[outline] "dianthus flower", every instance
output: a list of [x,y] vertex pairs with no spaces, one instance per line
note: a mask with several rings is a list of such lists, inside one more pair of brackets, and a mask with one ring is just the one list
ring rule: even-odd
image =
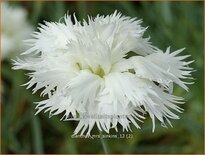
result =
[[13,7],[8,4],[9,3],[4,2],[2,3],[1,4],[1,55],[2,59],[4,59],[16,56],[17,55],[21,52],[19,51],[25,50],[25,47],[22,41],[22,40],[27,39],[28,39],[29,35],[32,31],[32,29],[26,19],[27,13],[25,9],[18,7]]
[[[102,130],[108,133],[112,127],[117,131],[118,124],[122,125],[123,131],[131,130],[130,124],[134,124],[135,128],[140,128],[139,122],[143,122],[148,113],[151,118],[153,123],[153,132],[155,128],[155,117],[165,126],[166,122],[171,125],[170,119],[180,119],[173,111],[181,112],[184,110],[177,105],[183,102],[183,98],[172,94],[174,82],[175,83],[186,90],[188,90],[186,79],[191,78],[192,69],[188,65],[193,61],[184,61],[188,56],[178,56],[185,48],[170,53],[169,46],[165,52],[150,44],[149,39],[142,36],[147,29],[141,26],[142,21],[122,15],[116,11],[112,15],[104,16],[88,17],[88,21],[78,22],[74,14],[74,25],[70,16],[66,14],[62,20],[58,22],[47,22],[39,25],[39,32],[33,32],[33,38],[25,41],[32,47],[22,54],[31,56],[25,60],[17,59],[14,63],[14,69],[22,69],[30,71],[29,75],[30,81],[25,84],[29,88],[33,88],[33,93],[41,89],[41,95],[47,95],[48,99],[38,102],[36,107],[37,111],[36,114],[42,111],[49,112],[51,116],[64,113],[62,120],[73,120],[80,121],[74,132],[74,136],[79,133],[89,135],[95,124],[101,132]],[[128,55],[131,51],[133,56]]]

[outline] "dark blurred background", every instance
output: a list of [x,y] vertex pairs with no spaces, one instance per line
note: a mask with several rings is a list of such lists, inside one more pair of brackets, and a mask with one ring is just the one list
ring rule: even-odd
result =
[[[178,87],[174,87],[174,94],[184,97],[186,103],[180,107],[185,109],[183,114],[179,114],[181,119],[172,122],[174,128],[163,128],[157,121],[156,131],[152,134],[152,124],[148,116],[140,131],[133,126],[133,138],[113,139],[105,139],[111,153],[203,153],[203,139],[203,125],[204,114],[203,107],[204,82],[203,71],[203,53],[204,49],[203,45],[204,41],[203,9],[203,2],[118,2],[8,2],[13,6],[20,6],[24,8],[28,11],[28,20],[32,26],[36,29],[38,22],[42,23],[44,20],[49,21],[57,21],[69,10],[70,14],[75,12],[80,21],[88,15],[94,16],[98,14],[106,15],[112,13],[117,10],[128,16],[142,18],[144,27],[149,26],[145,36],[150,36],[153,44],[163,50],[167,47],[171,45],[171,51],[181,48],[186,47],[184,54],[188,54],[196,61],[191,65],[197,70],[193,74],[195,84],[190,85],[190,91],[186,92]],[[89,153],[104,153],[100,139],[78,139],[70,138],[78,122],[66,122],[60,121],[61,116],[48,117],[48,113],[41,113],[35,117],[35,105],[32,103],[41,100],[38,93],[33,95],[31,90],[27,90],[19,85],[26,83],[28,79],[25,71],[17,71],[11,70],[11,60],[2,60],[2,106],[1,117],[2,133],[1,137],[2,143],[2,153]],[[98,134],[96,126],[91,134]],[[120,129],[118,134],[123,133]],[[110,132],[115,134],[115,131]]]

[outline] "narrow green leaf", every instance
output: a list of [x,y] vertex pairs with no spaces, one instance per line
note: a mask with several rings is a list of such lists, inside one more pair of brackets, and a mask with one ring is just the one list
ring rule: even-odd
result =
[[44,152],[43,149],[43,141],[41,127],[38,116],[34,116],[32,112],[31,111],[31,115],[32,119],[31,117],[32,123],[31,121],[32,129],[33,145],[34,153],[38,154],[42,154]]

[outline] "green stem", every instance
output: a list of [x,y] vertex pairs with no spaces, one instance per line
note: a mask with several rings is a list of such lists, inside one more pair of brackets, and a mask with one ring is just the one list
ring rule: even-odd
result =
[[110,151],[109,150],[108,145],[105,139],[103,138],[102,137],[102,133],[99,129],[100,137],[100,138],[104,151],[105,154],[109,154]]
[[37,154],[40,154],[44,152],[43,149],[43,141],[41,128],[41,124],[40,124],[38,116],[34,116],[33,113],[33,112],[31,113],[32,121],[31,123],[32,127],[33,143],[34,152]]

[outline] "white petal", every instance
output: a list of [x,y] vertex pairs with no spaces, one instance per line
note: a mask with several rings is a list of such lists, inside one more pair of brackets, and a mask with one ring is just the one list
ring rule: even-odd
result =
[[37,53],[41,52],[45,54],[49,52],[49,53],[53,53],[57,50],[63,50],[67,49],[67,43],[71,40],[75,39],[74,31],[71,26],[68,26],[63,23],[53,23],[45,22],[45,25],[41,24],[38,24],[41,26],[38,28],[40,32],[34,32],[33,35],[33,39],[26,40],[25,42],[31,46],[31,48],[23,53],[24,54],[28,54],[33,53],[37,54]]
[[49,110],[49,117],[52,117],[53,115],[57,115],[64,112],[64,117],[63,115],[62,119],[77,119],[77,115],[76,111],[77,109],[75,105],[76,104],[72,104],[71,99],[70,97],[64,96],[61,94],[56,94],[54,95],[48,99],[40,102],[36,102],[37,106],[36,107],[37,111],[36,114],[37,114],[42,111],[48,112]]
[[94,102],[97,94],[100,87],[100,86],[102,79],[98,76],[88,72],[89,71],[82,71],[79,75],[72,79],[68,84],[67,92],[66,93],[70,95],[72,99],[72,102],[79,105],[85,106],[85,105],[88,101],[90,104]]
[[149,55],[145,57],[133,57],[130,59],[134,66],[135,71],[137,76],[149,79],[165,85],[168,86],[173,82],[177,84],[186,90],[188,90],[188,88],[185,84],[187,83],[181,80],[182,79],[188,76],[191,76],[192,68],[185,66],[190,62],[183,62],[178,58],[180,57],[174,57],[170,54],[166,53],[158,52]]

